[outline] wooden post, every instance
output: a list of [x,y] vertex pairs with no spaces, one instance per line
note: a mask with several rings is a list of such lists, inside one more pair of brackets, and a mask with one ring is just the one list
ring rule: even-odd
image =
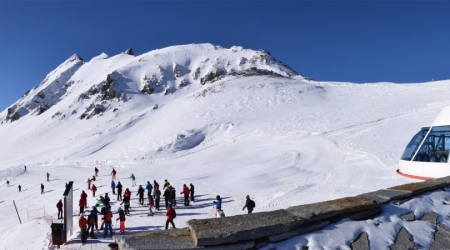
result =
[[20,224],[22,224],[21,221],[17,208],[14,200],[13,201],[15,208],[17,214],[20,222]]

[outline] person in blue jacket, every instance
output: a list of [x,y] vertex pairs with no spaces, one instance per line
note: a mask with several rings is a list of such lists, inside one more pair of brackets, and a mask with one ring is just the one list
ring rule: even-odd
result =
[[115,191],[116,185],[113,179],[111,182],[111,187],[113,194],[114,195],[115,195]]
[[148,193],[148,195],[151,195],[153,188],[153,187],[148,180],[146,187],[146,189]]
[[222,200],[220,197],[220,195],[217,195],[216,197],[217,201],[212,202],[215,204],[215,215],[214,213],[215,218],[218,218],[219,214],[219,210],[221,210],[221,206]]

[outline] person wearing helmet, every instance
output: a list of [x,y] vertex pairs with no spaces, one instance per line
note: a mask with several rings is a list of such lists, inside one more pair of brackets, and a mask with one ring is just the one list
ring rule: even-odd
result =
[[212,203],[215,204],[215,215],[214,213],[215,218],[218,218],[219,214],[219,210],[221,210],[221,206],[222,200],[220,197],[220,195],[217,195],[216,198],[217,200]]

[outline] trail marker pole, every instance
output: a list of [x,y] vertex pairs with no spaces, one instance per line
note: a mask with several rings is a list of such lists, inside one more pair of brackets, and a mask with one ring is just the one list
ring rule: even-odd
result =
[[15,208],[17,214],[20,222],[20,224],[22,224],[21,221],[17,208],[14,200],[13,201]]

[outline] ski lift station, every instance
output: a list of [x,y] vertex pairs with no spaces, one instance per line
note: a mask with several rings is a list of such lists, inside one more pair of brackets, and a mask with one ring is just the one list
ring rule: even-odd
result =
[[450,107],[445,107],[440,113],[431,125],[430,127],[423,127],[412,139],[407,146],[401,158],[397,172],[398,174],[412,178],[427,180],[448,176],[450,175],[449,155],[450,143]]

